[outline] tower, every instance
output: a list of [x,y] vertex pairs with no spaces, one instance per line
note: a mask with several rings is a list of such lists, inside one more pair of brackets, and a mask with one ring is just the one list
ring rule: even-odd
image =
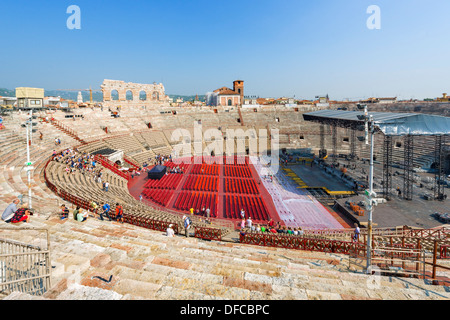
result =
[[233,91],[234,91],[240,94],[240,104],[242,105],[244,102],[244,81],[240,80],[235,80],[233,83]]

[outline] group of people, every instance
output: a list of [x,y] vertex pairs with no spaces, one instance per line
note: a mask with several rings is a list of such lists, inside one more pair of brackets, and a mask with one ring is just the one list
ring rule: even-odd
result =
[[9,205],[7,207],[2,214],[1,218],[4,222],[9,223],[29,222],[30,218],[33,214],[32,210],[31,210],[24,205],[19,207],[18,206],[20,202],[20,198],[19,200],[18,198],[13,200],[13,202]]
[[101,207],[94,201],[91,201],[90,206],[91,209],[93,213],[99,215],[99,219],[103,221],[105,215],[109,220],[110,221],[115,220],[115,221],[123,223],[124,222],[123,217],[123,207],[120,203],[116,203],[114,212],[111,210],[111,206],[106,202],[105,201]]
[[[110,205],[106,202],[100,207],[95,201],[91,201],[89,205],[91,207],[87,211],[82,209],[78,206],[74,209],[73,214],[73,219],[78,221],[83,222],[87,220],[89,216],[94,217],[98,215],[100,220],[104,220],[105,215],[111,222],[114,218],[115,221],[123,223],[123,206],[116,202],[115,210],[113,214]],[[69,209],[64,205],[61,205],[61,210],[59,214],[61,220],[67,219],[69,216]],[[92,214],[89,213],[92,211]]]
[[245,234],[247,232],[265,233],[280,234],[284,234],[298,236],[303,236],[304,232],[301,227],[292,227],[282,226],[280,222],[275,222],[274,220],[270,219],[267,224],[253,224],[251,217],[246,218],[248,219],[243,218],[241,222],[241,234]]
[[80,152],[76,149],[68,148],[58,153],[53,149],[53,161],[60,163],[67,165],[66,166],[65,170],[67,174],[74,174],[77,170],[83,174],[87,174],[93,176],[97,181],[101,182],[102,168],[97,168],[97,162],[95,159],[94,155],[90,154],[86,152]]
[[166,161],[170,161],[172,160],[172,156],[171,155],[167,156],[168,155],[161,155],[159,154],[154,156],[153,162],[151,158],[148,159],[151,161],[155,164],[160,165],[164,165]]
[[211,212],[210,208],[205,208],[205,206],[204,205],[201,209],[201,210],[197,208],[195,211],[194,208],[191,207],[189,210],[190,214],[193,215],[204,217],[209,220],[210,218]]

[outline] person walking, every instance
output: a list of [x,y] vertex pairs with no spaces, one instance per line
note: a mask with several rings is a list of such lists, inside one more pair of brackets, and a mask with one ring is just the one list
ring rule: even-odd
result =
[[189,237],[189,230],[191,226],[191,221],[189,217],[185,216],[183,216],[184,221],[185,235],[187,237]]
[[109,221],[113,221],[112,220],[109,214],[110,209],[110,205],[108,203],[104,203],[103,207],[102,205],[103,212],[101,213],[100,214],[100,220],[104,221],[103,215],[106,215],[108,217]]
[[357,223],[354,224],[355,228],[353,236],[353,240],[354,242],[358,242],[359,240],[360,233],[360,229]]

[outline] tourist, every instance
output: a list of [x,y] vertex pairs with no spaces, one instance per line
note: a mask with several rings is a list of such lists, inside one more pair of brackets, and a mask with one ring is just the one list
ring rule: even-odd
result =
[[106,215],[108,217],[109,221],[113,221],[112,220],[109,214],[110,208],[109,204],[105,202],[103,206],[102,207],[103,212],[101,213],[100,214],[100,220],[104,221],[103,215]]
[[263,234],[266,230],[265,226],[263,224],[261,227],[261,231]]
[[298,229],[298,234],[299,236],[303,236],[304,232],[300,226]]
[[357,223],[354,223],[355,228],[353,236],[353,240],[354,242],[358,242],[359,240],[360,233],[360,229]]
[[190,214],[193,215],[194,213],[194,209],[192,208],[190,208]]
[[77,219],[75,219],[79,222],[82,222],[86,221],[88,217],[88,213],[84,211],[84,213],[81,209],[77,214]]
[[183,216],[185,232],[185,236],[188,237],[189,237],[189,230],[191,226],[191,221],[189,217],[185,216]]
[[116,203],[116,211],[115,213],[116,217],[116,221],[123,223],[123,207],[118,203]]
[[275,222],[276,221],[272,220],[272,218],[270,218],[268,224],[268,226],[273,227],[275,226]]
[[17,205],[19,204],[20,200],[17,198],[13,200],[13,202],[9,205],[7,206],[2,215],[2,220],[6,221],[11,219],[14,215],[17,210]]
[[166,231],[166,236],[170,237],[174,237],[174,231],[172,227],[173,227],[173,224],[170,224]]
[[207,208],[206,211],[206,216],[209,221],[210,215],[210,208]]
[[8,220],[7,220],[4,222],[10,223],[29,222],[30,216],[31,215],[32,215],[31,211],[26,208],[27,207],[22,207],[15,211],[14,215]]
[[242,230],[243,229],[245,228],[245,219],[242,219],[242,220],[240,225]]
[[77,220],[77,216],[80,211],[80,207],[78,205],[75,210],[74,208],[73,215],[73,219],[76,220]]
[[62,205],[61,206],[60,219],[62,220],[68,218],[69,212],[69,210],[64,204]]
[[201,210],[201,216],[205,216],[206,211],[204,205]]
[[94,201],[93,200],[90,204],[91,207],[94,214],[97,214],[97,210],[98,206],[96,202]]
[[139,201],[142,202],[143,198],[142,192],[139,197]]
[[261,230],[261,228],[259,224],[257,224],[255,228],[256,233],[257,232],[260,232]]
[[247,226],[250,230],[252,227],[252,221],[251,217],[248,217],[247,222],[246,220]]
[[240,214],[242,219],[245,219],[245,213],[244,209],[241,209]]

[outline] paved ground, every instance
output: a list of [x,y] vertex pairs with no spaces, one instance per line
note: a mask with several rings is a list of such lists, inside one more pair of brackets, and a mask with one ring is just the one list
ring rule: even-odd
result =
[[331,191],[351,191],[351,189],[345,184],[338,180],[334,179],[330,179],[330,176],[325,173],[324,170],[315,165],[312,166],[308,165],[289,165],[289,169],[293,171],[310,187],[324,187]]

